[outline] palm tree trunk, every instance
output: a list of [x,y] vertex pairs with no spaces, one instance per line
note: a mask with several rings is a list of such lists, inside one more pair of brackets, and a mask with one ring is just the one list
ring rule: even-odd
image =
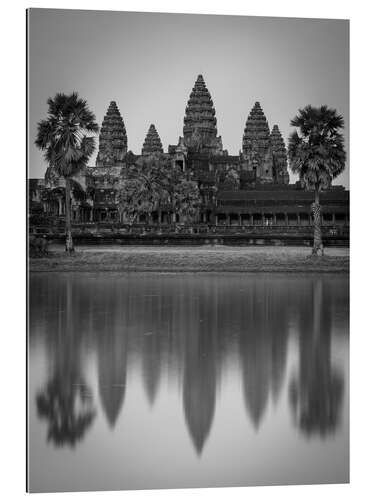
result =
[[323,256],[323,248],[321,230],[321,209],[319,195],[319,190],[317,186],[315,189],[315,200],[312,207],[313,208],[314,224],[314,237],[312,255],[318,255],[319,249]]
[[74,252],[73,239],[72,240],[71,227],[71,193],[70,195],[71,187],[71,183],[70,178],[66,177],[65,179],[66,183],[66,204],[65,202],[66,208],[65,206],[66,212],[66,251],[70,254]]

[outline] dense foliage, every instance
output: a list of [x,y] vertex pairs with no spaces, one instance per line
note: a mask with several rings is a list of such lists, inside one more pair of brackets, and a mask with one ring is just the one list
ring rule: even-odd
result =
[[143,215],[150,218],[152,212],[163,209],[179,216],[182,221],[191,222],[196,215],[201,203],[201,199],[197,183],[189,178],[189,173],[181,171],[180,167],[176,166],[164,155],[156,154],[145,157],[140,157],[133,165],[129,166],[124,178],[118,194],[120,210],[127,222],[133,223],[139,215]]

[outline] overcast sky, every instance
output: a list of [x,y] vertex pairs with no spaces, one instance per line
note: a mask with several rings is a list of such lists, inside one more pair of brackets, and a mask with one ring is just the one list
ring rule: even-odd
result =
[[[247,116],[255,101],[259,100],[271,127],[277,123],[286,142],[291,131],[290,120],[300,108],[308,104],[316,105],[327,104],[344,116],[346,148],[349,154],[349,22],[342,20],[322,20],[225,16],[31,9],[29,19],[29,55],[30,177],[43,177],[46,168],[41,155],[34,145],[37,122],[47,116],[46,99],[58,92],[68,93],[76,91],[87,100],[100,126],[111,99],[115,100],[124,119],[128,137],[128,149],[139,154],[150,123],[154,122],[166,151],[169,144],[176,144],[182,130],[186,103],[197,76],[201,72],[212,96],[217,116],[218,134],[222,136],[224,148],[231,154],[238,154],[242,144],[242,136]],[[349,163],[345,171],[335,182],[349,187]],[[96,153],[89,162],[94,166]]]

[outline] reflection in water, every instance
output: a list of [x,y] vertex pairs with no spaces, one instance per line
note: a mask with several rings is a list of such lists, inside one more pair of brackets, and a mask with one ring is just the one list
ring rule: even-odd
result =
[[150,406],[154,404],[160,383],[161,373],[161,354],[159,338],[157,334],[148,333],[144,336],[142,352],[142,358],[143,378],[145,390]]
[[210,349],[212,346],[212,340],[209,332],[203,331],[189,344],[186,351],[183,390],[183,401],[186,423],[197,453],[200,454],[210,431],[215,411],[216,393],[216,389],[215,368],[213,355]]
[[217,310],[211,304],[216,304],[215,293],[211,296],[211,290],[204,287],[197,292],[196,300],[189,304],[189,317],[188,322],[189,328],[186,332],[185,336],[183,390],[183,403],[186,423],[196,451],[200,455],[211,428],[215,411],[216,395],[216,374],[215,359],[217,351],[215,343]]
[[323,283],[322,279],[316,279],[312,284],[309,300],[311,307],[300,311],[300,319],[301,325],[299,331],[300,336],[299,343],[300,354],[299,359],[299,378],[293,377],[290,386],[290,400],[295,419],[302,432],[307,435],[319,434],[323,436],[335,432],[340,419],[343,394],[343,375],[332,366],[331,353],[331,330],[332,326],[331,303],[331,297]]
[[[206,447],[214,441],[215,415],[219,406],[221,381],[224,377],[233,381],[238,372],[242,386],[243,405],[249,420],[244,423],[262,437],[264,419],[270,409],[279,407],[287,394],[287,410],[294,418],[293,435],[326,436],[338,428],[343,410],[344,376],[334,364],[332,358],[333,325],[337,326],[334,334],[345,337],[348,323],[348,288],[346,278],[325,276],[219,275],[74,274],[31,275],[30,312],[30,346],[46,347],[49,368],[44,385],[37,388],[34,396],[38,415],[41,421],[47,420],[47,440],[59,445],[77,443],[90,427],[95,436],[94,417],[98,406],[113,433],[124,419],[132,384],[139,378],[150,416],[156,409],[165,378],[177,388],[179,399],[178,412],[184,415],[185,428],[197,458],[201,457]],[[94,396],[86,381],[93,387],[98,387],[98,395]],[[230,423],[232,407],[224,407]],[[94,361],[94,370],[88,370],[88,358]],[[274,429],[279,426],[275,416]]]
[[115,335],[115,332],[109,328],[103,330],[103,333],[99,339],[98,360],[98,379],[100,399],[108,422],[111,427],[114,426],[118,417],[125,397],[126,381],[126,348],[125,341],[126,337],[123,335]]
[[106,419],[110,427],[114,427],[121,410],[124,401],[126,389],[127,355],[126,336],[124,329],[126,306],[124,292],[116,289],[118,307],[114,310],[111,304],[113,293],[107,293],[108,284],[104,289],[100,289],[100,284],[93,282],[93,290],[94,302],[92,305],[92,312],[94,319],[91,323],[94,336],[97,346],[97,363],[99,396]]
[[[45,387],[36,397],[37,411],[41,419],[46,419],[48,423],[47,441],[51,441],[57,446],[69,445],[73,446],[82,438],[94,419],[95,411],[93,407],[91,390],[86,384],[81,372],[81,363],[79,351],[80,335],[73,329],[72,320],[74,313],[72,306],[72,285],[69,281],[64,283],[65,298],[60,293],[64,290],[59,290],[57,297],[58,312],[56,316],[57,322],[57,331],[51,330],[50,354],[52,369],[52,374]],[[63,316],[60,311],[65,309],[65,313]]]
[[142,372],[144,388],[149,402],[150,406],[154,405],[160,382],[162,370],[162,343],[161,341],[163,334],[161,327],[162,323],[162,313],[163,311],[161,295],[147,295],[142,298],[144,316],[150,318],[151,323],[150,330],[143,332],[141,349],[142,355]]
[[271,287],[266,283],[260,284],[253,289],[248,302],[244,303],[241,313],[243,324],[240,335],[240,348],[242,368],[244,397],[249,417],[255,428],[258,429],[265,412],[271,390],[275,400],[277,399],[283,380],[286,364],[287,316],[287,299],[282,281]]

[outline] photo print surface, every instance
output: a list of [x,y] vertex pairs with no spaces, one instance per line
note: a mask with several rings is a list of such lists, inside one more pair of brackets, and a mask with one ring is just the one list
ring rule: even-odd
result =
[[28,36],[28,490],[44,492],[341,483],[349,482],[349,21],[338,20],[32,9],[27,12]]

